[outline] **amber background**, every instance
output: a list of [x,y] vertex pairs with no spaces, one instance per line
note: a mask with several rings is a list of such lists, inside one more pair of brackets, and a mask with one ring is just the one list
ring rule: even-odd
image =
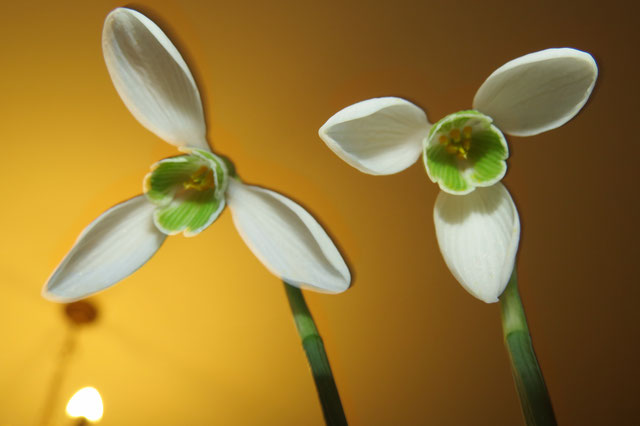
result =
[[[470,105],[476,89],[495,68],[512,58],[544,48],[570,46],[592,52],[601,68],[596,90],[580,115],[562,128],[531,138],[509,138],[512,153],[505,182],[517,202],[523,227],[518,266],[522,292],[534,340],[560,425],[638,425],[638,285],[637,276],[638,202],[638,10],[631,2],[400,1],[241,2],[167,1],[132,4],[153,18],[170,34],[194,70],[205,102],[210,139],[215,150],[231,157],[244,180],[278,190],[307,206],[327,226],[350,263],[355,278],[353,287],[343,295],[306,295],[323,335],[350,422],[354,425],[520,425],[522,421],[501,336],[498,305],[487,305],[469,296],[451,277],[438,251],[431,214],[437,190],[419,164],[400,174],[380,178],[361,174],[337,158],[317,137],[317,129],[337,110],[365,98],[387,95],[406,97],[426,109],[431,122]],[[151,163],[177,152],[138,124],[124,106],[111,83],[102,58],[100,39],[103,19],[118,1],[5,2],[0,17],[0,117],[2,128],[0,279],[0,425],[37,425],[66,331],[60,306],[41,299],[40,288],[82,229],[106,208],[141,191],[141,181]],[[281,285],[247,250],[226,211],[215,225],[196,238],[172,237],[146,266],[119,285],[94,298],[102,311],[99,323],[83,331],[61,390],[55,424],[71,424],[62,414],[67,400],[76,389],[91,384],[101,391],[105,405],[104,425],[322,425],[321,412]]]

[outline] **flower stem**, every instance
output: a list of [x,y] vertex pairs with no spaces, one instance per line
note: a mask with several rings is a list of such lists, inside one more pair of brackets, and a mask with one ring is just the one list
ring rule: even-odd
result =
[[519,396],[524,417],[528,426],[548,426],[557,424],[548,392],[533,347],[525,315],[517,286],[517,274],[514,268],[510,281],[500,299],[504,341],[510,357],[513,375],[517,391]]
[[300,289],[292,286],[284,282],[286,292],[298,332],[312,372],[327,426],[346,426],[347,422],[340,399],[338,391],[323,344],[322,340]]

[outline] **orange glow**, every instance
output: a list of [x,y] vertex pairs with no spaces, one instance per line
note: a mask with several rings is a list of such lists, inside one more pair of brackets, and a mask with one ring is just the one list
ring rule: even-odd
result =
[[[110,80],[101,51],[102,21],[113,8],[127,4],[147,14],[167,32],[184,56],[200,88],[212,148],[231,159],[243,181],[278,191],[303,205],[328,229],[353,270],[354,286],[340,296],[306,292],[309,306],[318,323],[350,425],[523,425],[500,329],[499,307],[478,302],[459,285],[444,263],[435,238],[433,208],[439,189],[426,175],[422,161],[393,176],[366,176],[339,159],[318,137],[318,128],[337,111],[360,100],[382,96],[401,96],[422,107],[433,124],[450,112],[472,107],[475,91],[494,70],[508,60],[548,47],[572,46],[592,52],[604,71],[587,106],[565,127],[528,138],[507,137],[512,154],[505,181],[520,211],[523,228],[518,264],[520,287],[537,352],[561,425],[638,424],[637,375],[640,286],[632,284],[637,280],[640,140],[621,138],[617,149],[608,149],[608,129],[614,126],[617,135],[638,134],[634,117],[640,95],[638,65],[640,2],[460,0],[403,1],[349,0],[251,2],[186,0],[120,1],[3,1],[0,17],[3,62],[0,68],[1,188],[0,289],[0,425],[35,425],[67,328],[60,306],[41,298],[42,286],[84,228],[109,207],[143,192],[142,183],[152,164],[180,152],[145,129],[128,111]],[[212,226],[193,238],[170,236],[152,259],[124,281],[94,297],[101,313],[97,322],[81,330],[52,424],[69,425],[64,406],[78,383],[97,383],[109,410],[99,425],[323,425],[322,412],[281,283],[254,257],[238,235],[228,208]]]

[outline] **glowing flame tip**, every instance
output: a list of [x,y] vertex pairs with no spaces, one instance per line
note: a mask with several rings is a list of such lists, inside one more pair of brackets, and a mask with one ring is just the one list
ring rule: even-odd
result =
[[98,391],[92,387],[86,387],[79,390],[72,396],[67,405],[66,411],[69,416],[74,418],[83,417],[90,421],[95,422],[101,420],[103,413],[103,405],[101,397]]

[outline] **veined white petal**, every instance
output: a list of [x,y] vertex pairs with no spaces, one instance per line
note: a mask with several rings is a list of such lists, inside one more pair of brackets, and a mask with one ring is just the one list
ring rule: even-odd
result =
[[398,97],[384,97],[365,100],[347,107],[332,116],[319,130],[319,135],[332,151],[349,164],[363,172],[374,175],[384,175],[396,173],[405,169],[417,161],[423,149],[423,141],[427,136],[430,126],[424,111],[412,103]]
[[492,117],[497,125],[503,132],[518,136],[529,136],[559,127],[575,116],[587,101],[595,84],[598,72],[598,68],[592,56],[585,52],[570,48],[555,48],[532,53],[510,61],[493,72],[481,86],[474,97],[473,108]]
[[231,210],[234,223],[241,237],[256,256],[272,273],[294,286],[305,287],[318,291],[337,293],[345,291],[350,285],[351,276],[346,264],[330,238],[314,218],[301,206],[289,199],[275,192],[254,186],[246,185],[231,178],[227,195],[227,202]]
[[103,51],[108,71],[119,94],[130,111],[141,124],[164,140],[176,146],[188,146],[206,150],[210,150],[206,141],[206,129],[200,96],[194,79],[187,65],[176,48],[158,26],[139,12],[125,8],[117,8],[108,15],[105,21],[102,38]]
[[146,200],[146,196],[140,195],[115,206],[105,212],[83,230],[71,250],[65,257],[48,280],[42,293],[45,297],[54,301],[67,302],[86,297],[117,283],[134,272],[150,259],[167,237],[154,226],[153,219],[154,205]]
[[513,269],[519,242],[520,224],[517,209],[508,191],[500,182],[490,187],[479,187],[469,195],[453,195],[441,191],[436,200],[434,211],[436,234],[440,250],[448,267],[454,276],[467,291],[477,298],[488,303],[497,302],[508,282]]

